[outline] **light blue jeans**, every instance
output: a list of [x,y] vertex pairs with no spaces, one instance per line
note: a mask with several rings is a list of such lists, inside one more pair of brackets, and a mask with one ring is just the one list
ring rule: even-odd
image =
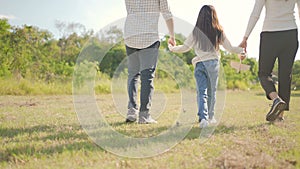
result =
[[197,98],[198,110],[199,122],[203,119],[207,120],[213,118],[216,100],[216,93],[218,82],[219,65],[219,61],[216,59],[214,60],[210,60],[196,63],[196,69],[195,67],[194,75],[196,80],[197,90]]

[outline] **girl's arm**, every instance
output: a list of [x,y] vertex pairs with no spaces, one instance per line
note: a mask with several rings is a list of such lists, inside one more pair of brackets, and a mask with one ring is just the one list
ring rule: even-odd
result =
[[185,41],[183,45],[174,46],[170,45],[169,46],[170,51],[180,53],[184,53],[190,51],[193,47],[193,39],[191,34]]
[[169,45],[169,47],[170,51],[178,53],[184,53],[189,51],[190,50],[192,49],[188,46],[184,45],[173,46]]
[[223,32],[223,41],[221,45],[228,51],[231,53],[236,53],[238,54],[243,52],[245,50],[241,47],[236,47],[232,46],[232,45],[228,39],[227,38],[225,34]]

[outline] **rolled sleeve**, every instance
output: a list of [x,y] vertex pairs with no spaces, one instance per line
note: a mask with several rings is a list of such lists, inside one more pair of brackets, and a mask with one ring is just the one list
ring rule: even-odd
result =
[[173,17],[172,12],[171,14],[170,8],[168,4],[167,0],[160,0],[160,12],[161,12],[164,19],[167,20],[172,19]]

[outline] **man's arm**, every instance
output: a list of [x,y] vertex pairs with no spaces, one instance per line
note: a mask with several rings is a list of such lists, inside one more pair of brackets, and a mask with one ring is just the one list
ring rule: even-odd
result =
[[166,22],[169,32],[170,37],[168,41],[168,43],[172,45],[173,46],[177,45],[176,44],[174,29],[174,23],[173,18],[166,20]]
[[173,16],[171,12],[169,7],[168,2],[167,0],[160,0],[160,11],[162,14],[166,22],[167,27],[168,27],[170,38],[167,42],[173,46],[175,46],[176,45],[174,29],[174,23]]

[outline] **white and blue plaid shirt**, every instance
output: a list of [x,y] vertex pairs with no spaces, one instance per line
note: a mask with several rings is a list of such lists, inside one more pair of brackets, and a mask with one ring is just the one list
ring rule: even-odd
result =
[[133,48],[142,49],[147,47],[151,45],[155,42],[159,40],[158,23],[160,14],[162,14],[165,20],[169,20],[169,19],[173,18],[172,14],[170,11],[169,6],[167,0],[125,0],[126,7],[127,11],[127,16],[125,24],[124,40],[126,45]]

